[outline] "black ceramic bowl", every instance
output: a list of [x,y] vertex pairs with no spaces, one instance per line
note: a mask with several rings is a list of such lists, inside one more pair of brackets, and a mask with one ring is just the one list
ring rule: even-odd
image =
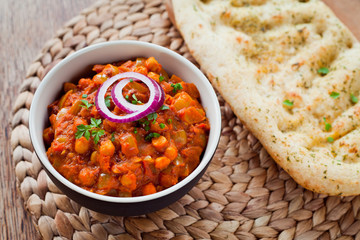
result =
[[[185,58],[170,50],[153,44],[135,41],[117,41],[113,42],[101,43],[80,50],[69,56],[54,67],[43,79],[36,92],[33,99],[30,111],[29,122],[30,136],[36,153],[45,170],[54,183],[69,197],[81,205],[98,212],[113,215],[119,215],[126,216],[143,214],[161,209],[176,201],[184,195],[194,186],[204,173],[214,154],[219,141],[221,129],[221,116],[219,104],[215,92],[207,79],[200,70]],[[207,146],[199,165],[189,176],[175,185],[169,188],[151,195],[136,197],[114,197],[101,195],[87,191],[70,182],[53,168],[46,155],[46,150],[42,135],[44,130],[48,125],[48,117],[47,106],[51,103],[58,97],[65,82],[73,81],[79,79],[84,72],[88,71],[93,64],[108,63],[140,57],[149,57],[154,56],[167,72],[171,74],[175,74],[180,77],[186,82],[193,82],[197,87],[201,96],[201,102],[205,110],[210,123],[210,132]]]

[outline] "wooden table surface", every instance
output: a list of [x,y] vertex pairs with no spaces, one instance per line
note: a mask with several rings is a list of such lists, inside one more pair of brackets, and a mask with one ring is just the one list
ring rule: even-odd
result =
[[[35,239],[39,237],[36,230],[32,224],[30,215],[24,210],[23,203],[20,196],[16,190],[16,184],[14,168],[14,164],[11,158],[10,135],[11,137],[11,110],[14,102],[18,94],[19,87],[25,76],[27,68],[40,51],[47,40],[53,37],[57,29],[61,28],[66,21],[75,16],[83,9],[95,1],[93,0],[53,0],[49,1],[45,0],[0,0],[0,26],[1,31],[0,44],[0,55],[1,59],[0,74],[0,164],[0,220],[1,224],[0,235],[0,239]],[[360,28],[359,24],[360,20],[360,0],[325,0],[335,11],[340,18],[351,28],[356,36],[360,39]]]

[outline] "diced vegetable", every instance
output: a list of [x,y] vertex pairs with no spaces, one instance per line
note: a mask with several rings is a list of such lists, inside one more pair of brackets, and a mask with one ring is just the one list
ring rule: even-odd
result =
[[98,152],[97,151],[93,151],[90,158],[90,162],[93,164],[96,164],[98,155]]
[[76,89],[76,85],[73,83],[67,82],[65,83],[64,84],[64,91],[67,92],[71,90],[75,90]]
[[108,141],[103,141],[100,146],[100,153],[101,155],[110,156],[110,157],[114,155],[115,151],[115,147],[112,142],[111,140],[106,140]]
[[75,144],[75,151],[80,154],[84,154],[87,153],[90,148],[90,141],[85,138],[86,137],[82,137],[78,139],[76,139]]
[[122,153],[129,157],[136,155],[139,153],[137,142],[135,136],[131,133],[126,133],[121,136],[121,149]]
[[203,110],[193,107],[189,107],[185,109],[182,109],[179,113],[181,120],[189,124],[193,124],[198,123],[206,119],[205,113]]
[[173,175],[169,174],[161,174],[160,177],[160,184],[165,187],[167,188],[172,186],[176,184],[178,181],[177,177]]
[[97,179],[97,175],[99,171],[98,169],[93,169],[89,167],[85,167],[83,168],[82,168],[79,174],[79,179],[82,185],[89,187],[96,183]]
[[184,108],[186,108],[192,105],[193,100],[194,101],[190,96],[190,95],[185,92],[181,92],[175,96],[175,101],[173,105],[176,111],[178,111]]
[[155,159],[155,167],[160,170],[165,170],[163,169],[167,168],[170,163],[171,162],[169,158],[165,157],[159,157]]
[[103,70],[102,73],[108,76],[109,77],[115,76],[116,75],[120,72],[118,68],[115,66],[111,64],[107,64]]
[[173,136],[172,134],[172,139],[173,139],[177,148],[182,148],[187,142],[187,132],[186,134],[185,130],[177,130],[179,131],[174,131]]
[[101,153],[98,158],[98,162],[100,167],[102,171],[107,173],[110,172],[110,156],[101,155]]
[[135,72],[142,74],[146,76],[148,73],[148,69],[147,71],[146,67],[143,66],[139,66],[135,68],[134,71]]
[[153,183],[150,183],[148,184],[143,187],[143,192],[142,190],[143,195],[149,195],[155,193],[156,193],[156,189]]
[[71,94],[72,94],[73,90],[68,90],[70,91],[66,92],[66,94],[62,96],[58,104],[59,109],[63,108],[66,101]]
[[127,188],[131,191],[136,189],[136,175],[134,173],[130,172],[126,174],[121,177],[121,184]]
[[161,67],[161,66],[154,57],[152,57],[148,58],[145,62],[145,65],[150,71],[158,73],[159,71],[160,73]]
[[68,112],[69,113],[73,115],[77,115],[80,112],[81,108],[82,102],[81,100],[77,100],[70,108]]
[[174,146],[171,146],[167,147],[164,153],[164,155],[172,161],[175,160],[178,155],[178,151],[176,147]]
[[52,141],[54,140],[54,132],[52,127],[49,127],[45,129],[43,133],[43,137],[44,141],[46,144],[46,145],[50,146]]
[[161,136],[157,138],[152,138],[152,144],[156,150],[160,152],[164,152],[167,147],[169,144],[168,140],[163,136]]

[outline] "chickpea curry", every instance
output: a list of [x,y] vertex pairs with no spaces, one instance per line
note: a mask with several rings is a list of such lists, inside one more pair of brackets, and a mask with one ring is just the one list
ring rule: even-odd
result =
[[[104,65],[95,65],[92,70],[97,73],[91,78],[81,78],[76,85],[69,82],[64,84],[64,95],[48,106],[50,126],[44,130],[43,135],[44,142],[48,148],[47,153],[49,160],[56,170],[71,182],[87,190],[98,194],[123,197],[139,196],[152,194],[175,185],[191,173],[198,165],[202,154],[207,144],[210,126],[203,107],[200,103],[200,93],[194,84],[185,82],[180,78],[174,75],[170,77],[154,57],[150,57]],[[161,106],[138,120],[119,123],[103,115],[95,100],[99,89],[107,81],[118,74],[132,72],[146,76],[157,84],[163,93]],[[140,107],[148,102],[151,97],[151,92],[148,86],[141,81],[134,79],[128,79],[128,83],[122,88],[122,96],[127,102]],[[106,90],[103,100],[108,111],[119,116],[127,116],[128,113],[115,104],[112,93],[115,84],[110,85]]]

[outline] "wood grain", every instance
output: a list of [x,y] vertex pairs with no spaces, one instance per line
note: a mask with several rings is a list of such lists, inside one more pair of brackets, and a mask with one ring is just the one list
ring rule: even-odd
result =
[[[0,0],[0,22],[1,26],[0,51],[1,62],[0,71],[0,102],[1,106],[0,115],[0,159],[1,163],[0,174],[0,218],[1,224],[0,239],[34,239],[38,237],[36,229],[32,226],[30,215],[25,212],[21,198],[16,189],[16,183],[14,171],[14,164],[11,158],[11,149],[10,145],[12,104],[13,104],[18,94],[20,84],[24,79],[27,68],[41,50],[46,41],[52,37],[57,29],[58,29],[68,20],[72,17],[77,15],[81,10],[93,2],[95,0],[79,0],[75,1],[67,0],[54,0],[50,1],[42,0],[24,0],[20,1],[4,0]],[[325,0],[335,11],[346,24],[351,27],[358,38],[360,37],[360,29],[357,25],[360,19],[357,13],[360,12],[360,0],[345,0],[341,1],[333,0]]]
[[12,106],[18,94],[20,84],[24,79],[27,68],[41,50],[46,41],[51,38],[60,27],[69,19],[79,14],[81,10],[94,2],[94,0],[53,0],[49,1],[43,0],[24,0],[20,1],[6,0],[0,0],[0,22],[1,26],[0,49],[0,57],[1,61],[0,68],[0,136],[0,218],[1,225],[0,232],[0,239],[36,239],[38,235],[31,221],[30,215],[25,212],[20,194],[17,193],[14,166],[11,156],[10,138],[11,134],[11,120]]

